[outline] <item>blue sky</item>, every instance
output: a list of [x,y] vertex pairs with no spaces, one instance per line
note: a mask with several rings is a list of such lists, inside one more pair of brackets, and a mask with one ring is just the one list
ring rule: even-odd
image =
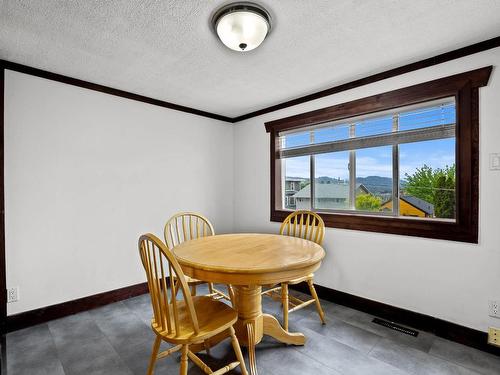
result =
[[[404,144],[400,144],[400,175],[403,180],[405,173],[412,174],[417,168],[426,164],[434,168],[441,168],[452,165],[455,161],[455,138]],[[392,177],[392,145],[373,148],[361,149],[356,151],[356,167],[357,177],[377,176]],[[455,123],[455,104],[402,113],[400,115],[399,130],[407,130],[451,123]],[[316,155],[316,177],[325,176],[344,179],[348,178],[349,151]],[[392,126],[392,116],[384,116],[378,118],[370,119],[357,123],[355,127],[356,136],[366,136],[391,132]],[[316,130],[314,134],[314,143],[345,139],[349,137],[349,124],[336,124],[335,126]],[[290,158],[286,160],[286,176],[309,177],[309,156]],[[286,147],[294,147],[309,144],[311,136],[309,132],[286,135]]]

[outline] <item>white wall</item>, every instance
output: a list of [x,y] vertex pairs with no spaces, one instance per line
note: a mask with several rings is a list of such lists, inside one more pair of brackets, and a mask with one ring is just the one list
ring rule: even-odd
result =
[[213,221],[217,232],[230,232],[233,228],[233,125],[226,123],[104,94],[6,70],[5,115],[5,182],[7,287],[20,286],[20,301],[8,305],[8,315],[142,282],[146,279],[138,257],[137,242],[139,234],[150,231],[161,235],[163,225],[169,216],[178,210],[195,210],[203,213]]
[[[324,245],[327,255],[322,267],[316,274],[316,282],[321,285],[440,318],[485,331],[489,325],[499,325],[499,319],[487,317],[488,299],[500,299],[500,229],[498,216],[500,212],[500,171],[488,171],[488,154],[500,151],[500,74],[495,67],[488,86],[480,90],[480,236],[478,245],[394,235],[335,229],[327,229]],[[235,168],[234,182],[236,231],[278,232],[279,224],[269,221],[269,137],[264,128],[264,122],[368,96],[489,65],[500,66],[500,48],[485,52],[354,89],[314,101],[268,114],[236,124],[234,136]]]
[[[139,234],[148,231],[160,234],[166,217],[179,210],[198,210],[211,218],[218,232],[245,231],[277,232],[279,224],[269,222],[269,137],[264,128],[264,122],[488,65],[500,65],[500,48],[492,50],[348,91],[248,120],[234,125],[170,110],[9,71],[6,72],[5,141],[6,247],[8,287],[20,286],[21,301],[8,305],[8,315],[142,282],[145,278],[138,258],[136,242]],[[500,211],[500,173],[488,170],[488,154],[500,151],[500,75],[495,68],[488,86],[480,90],[480,237],[478,245],[329,228],[325,239],[327,254],[323,267],[317,272],[316,282],[325,286],[483,330],[499,321],[487,316],[487,299],[500,299],[500,233],[497,215]]]

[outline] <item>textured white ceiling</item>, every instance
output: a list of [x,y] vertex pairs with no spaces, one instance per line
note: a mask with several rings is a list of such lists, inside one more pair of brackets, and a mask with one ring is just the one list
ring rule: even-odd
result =
[[265,0],[257,1],[270,11],[274,20],[274,29],[262,47],[244,54],[231,51],[222,45],[211,32],[209,20],[214,10],[228,1],[218,0],[209,1],[183,0],[172,1],[102,0],[59,1],[53,0],[0,0],[0,58],[159,99],[228,116],[240,115],[358,78],[497,36],[500,32],[500,0]]

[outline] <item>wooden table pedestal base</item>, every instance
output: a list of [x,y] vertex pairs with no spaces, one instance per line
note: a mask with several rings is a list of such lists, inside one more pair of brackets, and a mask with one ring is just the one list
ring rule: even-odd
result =
[[[283,343],[294,345],[305,345],[305,336],[301,333],[291,333],[284,330],[277,319],[271,315],[262,313],[262,299],[260,286],[234,286],[235,294],[235,307],[238,312],[238,320],[234,326],[240,345],[248,347],[249,359],[248,368],[251,375],[258,375],[256,363],[255,351],[255,347],[262,339],[263,335],[267,335]],[[226,338],[227,334],[212,337],[206,344],[199,344],[198,346],[189,348],[193,351],[201,351],[206,349],[206,346],[212,346]]]

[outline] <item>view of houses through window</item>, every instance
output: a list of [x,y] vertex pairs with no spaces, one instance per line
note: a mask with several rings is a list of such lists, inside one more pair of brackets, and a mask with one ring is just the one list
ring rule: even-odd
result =
[[456,118],[454,97],[362,117],[353,118],[291,131],[279,133],[279,157],[281,161],[282,197],[282,208],[290,210],[305,209],[328,212],[356,212],[370,214],[454,220],[456,216],[455,124]]

